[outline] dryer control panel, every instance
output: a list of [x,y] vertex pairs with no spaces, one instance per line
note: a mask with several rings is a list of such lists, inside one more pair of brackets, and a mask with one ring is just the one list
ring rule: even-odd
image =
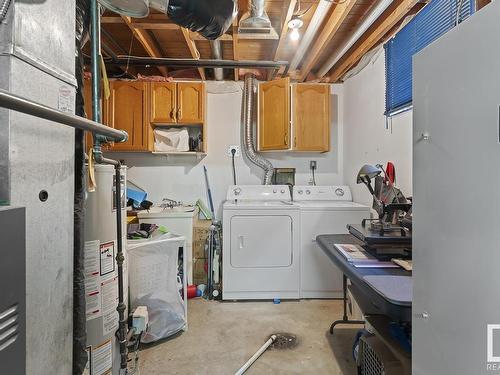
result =
[[294,186],[293,195],[294,193],[294,201],[352,201],[352,195],[349,186],[307,186]]
[[238,200],[261,201],[290,201],[291,199],[290,189],[288,185],[233,185],[228,188],[226,199],[229,200]]

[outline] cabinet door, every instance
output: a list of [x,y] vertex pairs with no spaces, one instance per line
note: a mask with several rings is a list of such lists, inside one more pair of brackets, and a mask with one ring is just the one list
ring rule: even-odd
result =
[[293,145],[293,149],[299,151],[306,151],[327,152],[330,148],[330,86],[322,84],[297,84],[292,86],[292,108],[293,118],[292,122],[294,139]]
[[179,82],[177,85],[177,104],[178,108],[177,115],[177,123],[194,124],[199,124],[204,123],[204,117],[205,95],[204,84],[200,82]]
[[289,149],[290,143],[290,88],[289,77],[260,84],[259,87],[259,150],[265,151],[268,150],[284,150]]
[[143,82],[135,82],[113,81],[110,88],[111,94],[108,106],[109,108],[109,125],[114,128],[127,131],[129,138],[127,142],[121,143],[115,143],[112,148],[113,151],[147,151],[149,146],[148,137],[149,131],[147,89],[147,83]]
[[[85,114],[87,119],[91,120],[93,119],[92,100],[92,84],[91,80],[84,80],[83,90]],[[109,124],[107,114],[108,116],[108,101],[102,98],[101,103],[101,108],[102,122],[105,126]],[[93,136],[91,132],[85,132],[85,150],[88,151],[92,147],[93,143]],[[109,145],[103,145],[103,149],[109,149]],[[104,92],[101,88],[101,95],[104,95]]]
[[151,95],[151,122],[156,123],[175,123],[176,121],[177,104],[176,83],[151,83],[151,87],[150,91]]

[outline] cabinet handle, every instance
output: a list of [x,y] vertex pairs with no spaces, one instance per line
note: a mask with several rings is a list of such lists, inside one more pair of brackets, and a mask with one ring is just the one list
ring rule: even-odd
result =
[[288,146],[288,137],[287,133],[285,133],[284,138],[284,142],[285,146]]
[[180,121],[182,118],[182,111],[180,107],[177,112],[177,119]]
[[239,237],[238,235],[239,244],[239,248],[240,250],[244,248],[244,236],[240,235]]
[[172,109],[170,113],[170,117],[175,123],[176,119],[176,115],[174,109]]

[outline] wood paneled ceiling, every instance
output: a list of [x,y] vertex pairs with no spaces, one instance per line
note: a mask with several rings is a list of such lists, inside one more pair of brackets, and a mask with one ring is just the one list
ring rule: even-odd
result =
[[[308,10],[303,17],[304,25],[300,30],[301,38],[297,41],[291,40],[287,24],[294,11],[297,11],[298,0],[266,0],[265,7],[274,28],[279,38],[274,40],[238,38],[237,29],[239,21],[249,7],[247,0],[239,0],[239,14],[226,34],[221,37],[223,58],[229,60],[278,60],[291,62],[294,58],[299,61],[295,70],[281,69],[277,75],[288,75],[295,81],[307,81],[338,82],[342,80],[343,75],[356,65],[364,54],[387,40],[398,28],[405,18],[413,15],[426,4],[418,0],[394,0],[392,4],[324,76],[316,75],[319,69],[353,34],[374,7],[378,4],[378,0],[344,0],[332,1],[322,15],[324,19],[314,31],[311,20],[322,7],[318,7],[319,2],[324,0],[300,0],[301,11]],[[181,28],[170,21],[166,15],[153,11],[147,18],[133,19],[106,11],[102,18],[102,44],[104,56],[121,55],[178,58],[207,59],[211,57],[210,43],[198,34]],[[108,75],[118,77],[134,77],[138,74],[170,76],[182,78],[213,79],[212,69],[176,70],[164,67],[123,67],[108,67]],[[238,79],[245,71],[224,69],[225,79]],[[305,33],[312,33],[313,37],[307,48],[301,48]],[[256,71],[262,79],[271,78],[267,71]],[[306,51],[302,55],[296,56],[301,49]]]

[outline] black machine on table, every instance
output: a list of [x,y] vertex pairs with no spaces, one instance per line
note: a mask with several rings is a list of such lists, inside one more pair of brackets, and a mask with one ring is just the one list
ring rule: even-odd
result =
[[407,320],[411,318],[411,302],[403,301],[399,304],[380,296],[368,279],[363,278],[368,275],[393,276],[409,276],[410,272],[399,269],[357,269],[343,260],[341,255],[336,252],[331,241],[333,240],[360,245],[368,252],[379,260],[384,261],[394,258],[411,259],[412,251],[412,204],[395,185],[395,172],[390,162],[385,170],[381,165],[364,165],[360,170],[357,176],[357,183],[365,184],[373,198],[373,209],[377,212],[378,218],[364,220],[360,223],[347,225],[350,235],[341,237],[337,235],[318,237],[318,242],[322,248],[332,260],[343,271],[343,288],[344,310],[343,318],[332,323],[330,330],[332,334],[335,326],[341,324],[363,324],[365,321],[349,320],[347,312],[347,280],[351,279],[351,292],[361,296],[363,300],[369,299],[378,306],[378,312],[390,315],[396,319]]

